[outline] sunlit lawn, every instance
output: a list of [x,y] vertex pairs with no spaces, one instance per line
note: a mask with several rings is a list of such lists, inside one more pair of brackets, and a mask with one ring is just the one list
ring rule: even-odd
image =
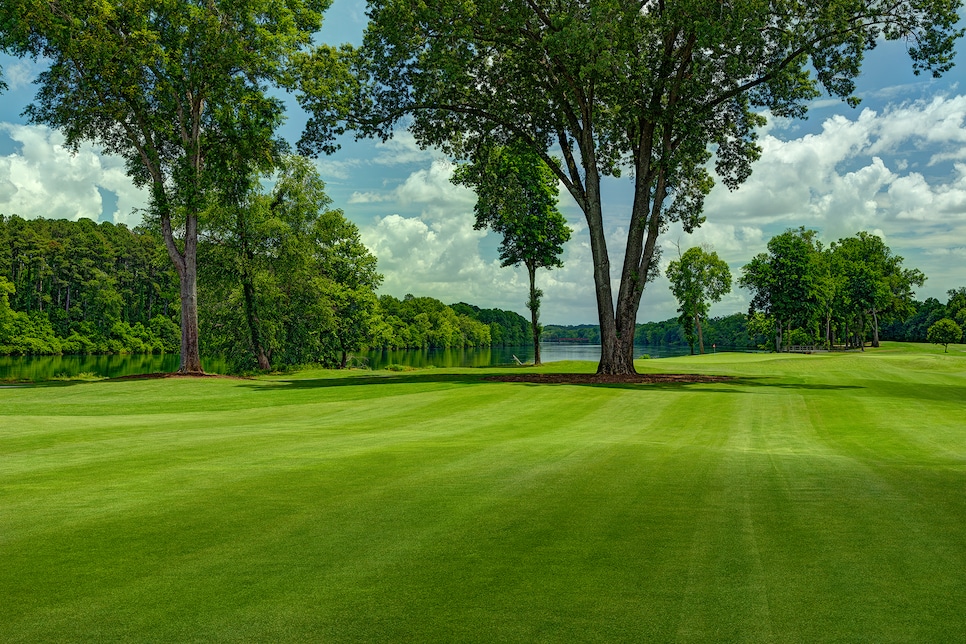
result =
[[[638,370],[734,375],[732,382],[694,385],[537,385],[483,381],[499,369],[430,370],[408,373],[316,372],[246,381],[225,379],[106,381],[0,389],[0,641],[642,641],[961,641],[966,634],[966,354],[958,344],[943,356],[941,347],[893,345],[860,354],[793,356],[729,354],[638,362]],[[590,363],[554,363],[546,371],[594,370]]]

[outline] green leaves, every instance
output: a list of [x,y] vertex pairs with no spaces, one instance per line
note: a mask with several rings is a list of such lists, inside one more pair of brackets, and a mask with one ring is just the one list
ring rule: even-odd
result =
[[693,350],[695,325],[707,316],[710,304],[718,301],[731,290],[732,278],[728,264],[720,259],[716,252],[705,250],[699,247],[693,247],[684,252],[680,259],[670,262],[666,275],[671,284],[672,292],[679,303],[680,322],[688,342]]
[[[604,345],[603,369],[632,369],[630,347],[620,361],[607,353],[618,348],[618,326],[630,332],[659,245],[656,241],[671,221],[681,221],[687,231],[701,225],[704,198],[713,185],[706,165],[713,156],[719,177],[733,190],[746,180],[760,153],[755,137],[763,109],[783,117],[802,117],[820,88],[855,105],[854,84],[865,55],[880,37],[908,40],[914,68],[940,73],[949,69],[960,0],[885,2],[878,0],[683,0],[641,3],[636,0],[578,0],[564,3],[548,0],[369,0],[370,21],[364,44],[351,61],[360,85],[346,84],[352,100],[332,100],[329,86],[314,95],[310,86],[301,102],[314,114],[306,138],[325,151],[340,119],[367,135],[387,137],[404,117],[418,143],[473,160],[481,151],[519,141],[544,160],[584,212],[588,224]],[[601,176],[631,175],[633,188],[618,301],[615,309],[600,194]],[[560,149],[562,164],[552,161],[550,149]]]
[[519,141],[508,146],[481,149],[472,163],[459,167],[454,174],[453,182],[475,189],[477,196],[475,229],[489,228],[504,237],[500,247],[500,256],[504,267],[523,263],[534,268],[549,268],[562,266],[559,257],[572,232],[557,207],[558,188],[554,174],[538,155]]
[[959,342],[963,336],[963,329],[953,320],[948,318],[944,318],[931,325],[927,332],[927,338],[929,342],[944,346],[944,352],[948,352],[948,344]]

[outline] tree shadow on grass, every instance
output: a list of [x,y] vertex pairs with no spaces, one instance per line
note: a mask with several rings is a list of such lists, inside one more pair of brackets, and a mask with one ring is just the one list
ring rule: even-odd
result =
[[262,381],[245,386],[258,390],[270,391],[274,389],[320,389],[340,387],[370,386],[381,385],[399,385],[428,383],[471,384],[483,384],[485,376],[472,374],[434,374],[422,372],[397,375],[360,376],[347,376],[343,377]]
[[660,377],[664,374],[641,374],[642,380],[623,382],[595,382],[587,379],[593,374],[553,374],[553,380],[543,380],[539,378],[542,374],[534,374],[534,381],[528,381],[525,374],[513,374],[518,380],[510,381],[502,380],[506,372],[495,373],[484,371],[478,374],[439,374],[420,372],[395,375],[353,376],[344,377],[282,380],[247,385],[257,390],[268,391],[279,389],[323,389],[340,387],[408,385],[420,384],[483,385],[512,385],[530,387],[553,387],[572,386],[641,391],[690,391],[712,393],[751,393],[751,389],[781,389],[805,391],[830,391],[866,389],[859,385],[839,385],[819,383],[794,383],[762,377],[725,377],[694,374],[695,382],[684,379],[648,381],[643,380],[650,375]]

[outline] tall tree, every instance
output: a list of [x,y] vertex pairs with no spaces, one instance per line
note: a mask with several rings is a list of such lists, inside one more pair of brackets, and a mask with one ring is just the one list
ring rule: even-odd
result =
[[[368,0],[370,23],[360,52],[340,52],[354,59],[355,75],[341,77],[343,98],[330,101],[332,72],[338,69],[340,51],[322,47],[307,65],[301,103],[312,112],[302,144],[307,151],[329,151],[346,127],[386,138],[404,117],[417,141],[467,159],[479,148],[521,139],[550,166],[584,213],[590,238],[602,347],[600,373],[633,373],[633,341],[636,318],[644,288],[655,269],[660,235],[675,220],[689,231],[701,224],[703,201],[714,183],[707,164],[714,157],[718,178],[732,190],[744,181],[759,155],[755,129],[764,123],[762,108],[779,117],[802,117],[820,88],[855,105],[854,84],[865,55],[882,38],[907,40],[914,70],[940,73],[951,68],[960,0],[790,0],[779,2],[700,0],[425,0]],[[629,172],[634,196],[627,221],[619,290],[614,298],[601,193],[601,179]],[[551,148],[559,149],[563,162],[553,162]]]
[[789,339],[788,333],[795,327],[808,325],[820,310],[818,291],[821,275],[820,251],[815,240],[815,231],[800,228],[789,230],[772,238],[767,244],[768,252],[757,255],[742,270],[738,284],[751,291],[753,296],[749,314],[761,312],[773,317],[775,321],[775,349],[779,352]]
[[[268,86],[281,84],[290,57],[309,45],[313,33],[321,27],[321,14],[331,0],[239,0],[5,0],[0,7],[0,23],[5,29],[7,50],[50,60],[50,67],[40,75],[36,101],[26,110],[31,120],[60,129],[73,149],[86,140],[126,159],[128,172],[135,183],[150,190],[151,215],[158,221],[169,256],[180,278],[182,343],[180,372],[200,373],[197,295],[197,247],[202,214],[210,204],[212,189],[220,178],[215,158],[230,153],[218,136],[240,108],[277,116],[283,109],[282,101],[266,97]],[[275,147],[269,128],[261,128],[251,146],[265,153]]]
[[477,194],[475,229],[489,228],[503,237],[499,250],[503,267],[523,263],[527,269],[529,280],[529,294],[527,306],[531,313],[531,325],[535,365],[541,365],[539,311],[542,291],[536,287],[536,269],[542,268],[550,269],[564,265],[560,259],[564,244],[570,239],[571,231],[557,205],[559,191],[555,175],[542,159],[527,146],[514,141],[510,146],[479,150],[473,162],[458,168],[453,177],[453,182],[473,188]]
[[[911,307],[914,286],[922,286],[926,277],[917,269],[906,269],[902,267],[903,257],[894,255],[879,236],[863,231],[853,237],[840,240],[831,247],[832,252],[838,259],[836,264],[844,284],[853,314],[860,318],[870,316],[872,331],[872,347],[879,347],[879,328],[881,319],[907,315],[912,312]],[[864,328],[857,331],[864,336]]]
[[702,319],[706,317],[711,303],[720,301],[721,297],[731,291],[732,277],[728,265],[713,251],[708,252],[698,246],[689,249],[677,260],[670,262],[666,274],[671,284],[671,289],[679,303],[680,323],[684,331],[692,356],[694,352],[694,330],[696,330],[700,354],[704,354],[704,346],[702,328]]
[[209,217],[209,229],[201,244],[206,261],[200,276],[209,296],[202,299],[202,323],[210,333],[205,345],[228,356],[236,369],[270,369],[273,365],[319,362],[345,366],[349,352],[357,350],[369,335],[369,324],[377,304],[374,292],[383,277],[376,272],[376,259],[362,243],[356,226],[344,218],[342,211],[331,208],[332,202],[314,164],[302,157],[283,156],[272,190],[266,194],[258,180],[249,182],[247,194],[233,195]]

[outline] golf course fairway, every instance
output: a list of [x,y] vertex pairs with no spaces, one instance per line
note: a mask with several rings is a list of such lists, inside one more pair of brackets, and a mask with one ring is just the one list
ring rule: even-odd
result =
[[[458,641],[569,642],[587,641],[910,642],[963,641],[966,636],[966,355],[962,347],[884,343],[882,349],[821,355],[722,354],[636,362],[640,373],[683,373],[730,376],[724,383],[544,384],[492,382],[486,377],[525,369],[432,369],[405,373],[311,371],[253,379],[181,378],[62,382],[0,388],[0,642]],[[593,372],[594,363],[547,363],[539,372]]]

